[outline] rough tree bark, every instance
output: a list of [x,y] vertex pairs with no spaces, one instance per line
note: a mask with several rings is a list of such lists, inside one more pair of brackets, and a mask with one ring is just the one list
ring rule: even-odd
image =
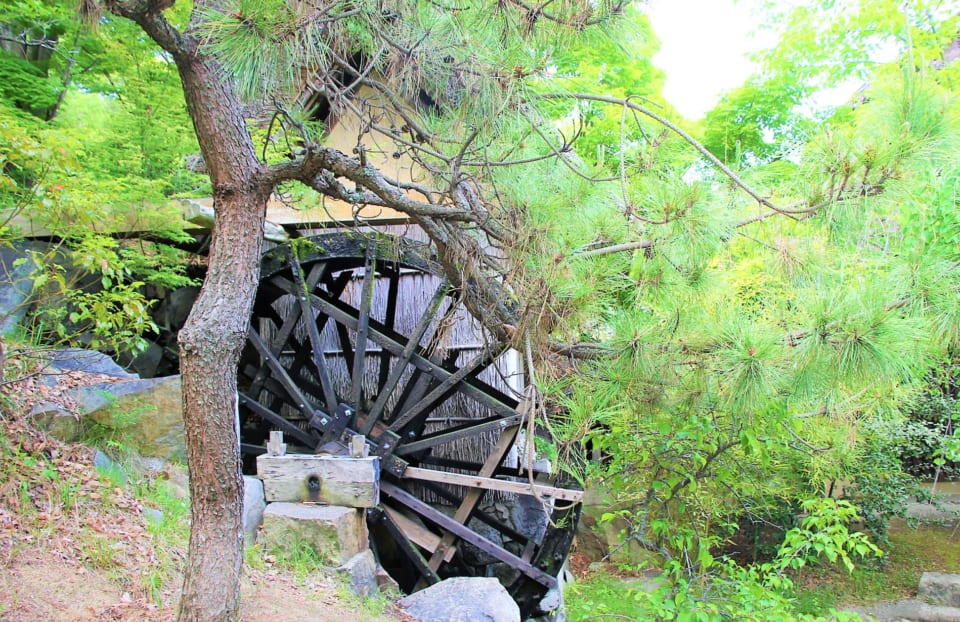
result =
[[133,20],[174,58],[182,81],[186,102],[212,183],[216,215],[208,260],[208,271],[199,296],[179,336],[185,433],[190,482],[192,527],[178,619],[182,621],[211,622],[237,620],[239,615],[239,577],[242,561],[242,485],[237,420],[236,368],[245,339],[259,272],[266,204],[271,188],[264,181],[264,168],[257,158],[233,84],[215,60],[198,49],[200,44],[189,28],[181,34],[162,17],[163,3],[138,0],[124,1],[108,0],[106,6],[115,13]]

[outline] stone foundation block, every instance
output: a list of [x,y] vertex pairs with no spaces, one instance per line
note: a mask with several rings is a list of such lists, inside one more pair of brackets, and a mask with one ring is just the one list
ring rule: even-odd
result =
[[919,583],[918,598],[931,604],[950,607],[960,607],[960,575],[934,572],[923,572]]
[[245,545],[250,546],[255,543],[258,530],[263,521],[264,510],[266,506],[264,498],[263,484],[258,478],[243,475],[243,502],[242,519]]
[[263,542],[266,549],[280,555],[292,556],[303,547],[314,550],[327,565],[334,566],[344,565],[354,556],[368,548],[368,533],[362,510],[342,506],[312,505],[283,502],[269,503],[264,511],[262,533]]

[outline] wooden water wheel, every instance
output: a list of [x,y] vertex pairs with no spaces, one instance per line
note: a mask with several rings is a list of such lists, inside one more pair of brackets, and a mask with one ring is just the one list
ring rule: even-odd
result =
[[525,617],[538,614],[538,603],[556,581],[569,549],[579,512],[580,492],[563,488],[556,478],[529,466],[514,446],[523,443],[528,422],[511,386],[522,387],[504,344],[485,342],[430,255],[427,245],[383,234],[335,233],[297,241],[266,252],[246,347],[239,368],[241,440],[246,459],[261,453],[270,430],[281,430],[295,451],[317,452],[348,444],[353,435],[362,435],[372,454],[381,457],[381,505],[368,511],[371,542],[379,558],[405,591],[412,591],[450,576],[496,576],[509,589]]

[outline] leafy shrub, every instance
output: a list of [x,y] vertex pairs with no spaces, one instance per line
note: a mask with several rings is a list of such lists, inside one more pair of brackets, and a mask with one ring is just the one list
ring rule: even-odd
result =
[[52,107],[56,104],[58,96],[58,90],[42,71],[28,62],[12,55],[0,48],[0,99],[6,99],[18,107],[25,110],[41,110]]
[[917,478],[903,469],[898,453],[908,432],[899,420],[878,420],[866,424],[866,439],[861,444],[855,468],[851,471],[852,481],[844,487],[841,496],[859,507],[865,527],[875,539],[882,543],[887,543],[887,531],[892,518],[908,519],[907,514],[908,503],[913,499],[926,500],[931,496],[919,484]]
[[731,559],[713,555],[719,544],[719,537],[698,535],[689,529],[676,532],[669,538],[669,549],[678,553],[667,561],[662,575],[642,589],[620,586],[601,578],[595,588],[578,585],[570,591],[569,609],[572,616],[582,612],[614,618],[708,622],[727,620],[764,622],[771,620],[810,622],[821,620],[858,620],[857,615],[831,610],[817,616],[800,613],[791,597],[794,587],[790,574],[808,566],[823,562],[840,563],[851,572],[857,560],[883,555],[863,532],[851,532],[849,526],[860,519],[857,508],[848,501],[823,498],[803,501],[800,508],[805,514],[799,525],[787,531],[783,542],[773,560],[760,564],[739,565]]
[[[898,451],[904,470],[913,475],[926,479],[932,479],[936,476],[942,479],[960,479],[960,461],[949,451],[951,443],[955,443],[956,434],[960,417],[960,400],[956,395],[956,386],[951,382],[933,382],[918,396],[913,400],[908,409],[908,420],[904,427],[903,435]],[[954,368],[953,375],[958,372]]]
[[[13,223],[16,216],[27,216],[34,227],[42,228],[61,242],[32,245],[13,267],[30,273],[23,278],[32,297],[29,318],[22,326],[25,340],[38,344],[53,345],[70,344],[87,346],[111,353],[142,350],[147,345],[144,336],[157,330],[149,312],[152,302],[147,295],[147,285],[173,289],[193,282],[186,274],[187,255],[160,242],[118,240],[109,233],[126,228],[133,211],[149,204],[151,208],[135,215],[137,223],[159,240],[182,241],[194,240],[178,227],[180,213],[161,203],[160,184],[133,180],[122,182],[101,181],[78,160],[84,148],[67,134],[9,111],[0,100],[0,204],[7,208],[3,212],[4,223]],[[15,226],[0,227],[0,244],[13,245],[23,238]]]

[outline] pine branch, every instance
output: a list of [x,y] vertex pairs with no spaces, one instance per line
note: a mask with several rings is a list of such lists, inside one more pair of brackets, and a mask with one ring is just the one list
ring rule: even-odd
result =
[[[357,204],[363,203],[391,208],[413,216],[469,222],[476,222],[472,211],[434,203],[427,203],[413,199],[394,182],[390,181],[374,167],[361,165],[359,161],[335,149],[313,145],[304,155],[296,159],[272,165],[265,170],[262,182],[274,186],[290,180],[297,180],[331,197]],[[335,177],[343,177],[364,190],[349,190]]]
[[528,30],[533,28],[541,18],[559,25],[578,30],[582,30],[587,27],[605,23],[612,17],[622,13],[627,2],[617,2],[598,16],[594,16],[592,7],[583,9],[580,13],[569,16],[553,13],[546,10],[551,1],[545,2],[535,5],[531,5],[521,0],[506,0],[511,4],[525,11],[524,19]]
[[162,15],[162,11],[173,5],[175,0],[102,0],[103,4],[108,10],[116,15],[129,19],[139,25],[149,37],[153,39],[161,48],[172,55],[176,60],[195,53],[197,46],[194,40],[183,35]]
[[806,210],[795,211],[775,205],[748,184],[731,169],[710,152],[706,147],[687,132],[663,116],[633,101],[629,98],[623,98],[585,93],[548,93],[535,96],[540,99],[554,100],[561,99],[571,99],[601,102],[626,107],[642,114],[654,120],[675,133],[692,146],[705,158],[733,182],[761,205],[777,212],[785,214],[805,213]]

